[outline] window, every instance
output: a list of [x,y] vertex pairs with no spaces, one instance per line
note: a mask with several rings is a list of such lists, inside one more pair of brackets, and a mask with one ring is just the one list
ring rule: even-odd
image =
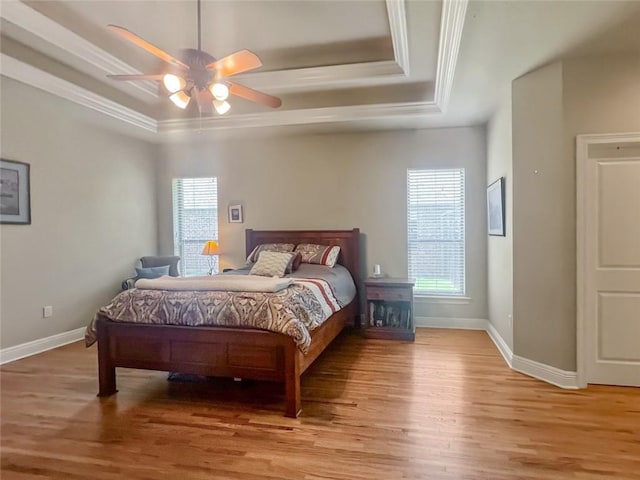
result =
[[[179,178],[173,180],[174,247],[175,255],[181,256],[180,267],[180,273],[185,276],[200,275],[206,275],[209,270],[209,257],[201,255],[205,242],[209,240],[218,240],[217,178],[212,178]],[[218,256],[213,256],[214,273],[218,273]]]
[[415,292],[419,295],[464,296],[465,292],[465,180],[464,169],[423,169],[417,170],[409,169],[407,177],[407,197],[408,254],[409,276],[416,279]]

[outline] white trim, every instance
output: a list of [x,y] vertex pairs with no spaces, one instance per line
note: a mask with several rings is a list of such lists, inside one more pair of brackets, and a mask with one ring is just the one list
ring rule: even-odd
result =
[[565,389],[576,389],[580,388],[577,379],[577,372],[573,371],[567,371],[515,355],[514,354],[512,362],[512,369],[543,381]]
[[567,371],[515,355],[493,325],[487,319],[467,318],[415,317],[415,327],[464,329],[486,331],[507,364],[511,369],[565,389],[576,389],[581,388],[578,382],[577,372]]
[[245,114],[227,117],[222,116],[202,118],[164,120],[158,122],[158,132],[169,134],[191,132],[195,130],[200,131],[277,126],[316,124],[380,119],[398,117],[406,118],[427,116],[440,111],[438,107],[432,102],[409,102],[407,103],[363,105],[317,108],[309,109],[272,111],[263,113]]
[[12,347],[5,348],[0,350],[0,365],[34,355],[62,346],[84,339],[86,327],[81,327],[74,330],[69,331],[17,345]]
[[376,62],[364,62],[360,63],[306,68],[241,74],[233,77],[237,81],[255,89],[268,91],[272,93],[284,91],[290,92],[297,91],[340,88],[352,86],[359,86],[391,83],[395,80],[401,80],[407,78],[401,67],[394,61],[380,61]]
[[53,75],[5,54],[0,54],[0,73],[3,75],[81,105],[97,111],[130,124],[155,133],[157,132],[157,123],[154,119],[83,88],[75,84]]
[[[61,49],[108,74],[133,74],[140,73],[133,67],[102,49],[20,1],[10,1],[2,3],[1,17],[49,43]],[[159,97],[157,83],[150,81],[128,82],[122,84],[125,90],[127,84],[155,98]]]
[[506,342],[495,328],[491,322],[487,321],[487,333],[496,346],[503,357],[508,366],[512,368],[513,353],[511,349]]
[[409,75],[409,53],[406,16],[405,0],[386,0],[387,13],[388,15],[395,61],[402,70],[405,75]]
[[588,382],[587,375],[587,334],[588,298],[587,286],[593,283],[589,276],[592,272],[587,268],[588,262],[586,245],[587,241],[586,219],[587,211],[585,207],[589,192],[586,191],[586,164],[588,160],[588,148],[590,144],[618,143],[623,142],[635,142],[640,141],[640,132],[630,132],[626,133],[596,134],[576,135],[576,261],[577,273],[576,277],[577,307],[576,338],[576,385],[580,388],[585,388]]
[[451,305],[470,304],[473,298],[465,296],[443,296],[414,293],[414,301],[420,303],[453,304]]
[[459,49],[461,41],[467,5],[467,0],[443,0],[439,43],[438,50],[438,56],[434,98],[435,103],[439,106],[443,113],[446,110],[453,84]]
[[[358,105],[278,111],[232,116],[165,120],[159,121],[4,54],[2,56],[2,74],[22,82],[154,133],[170,134],[221,129],[303,125],[397,118],[419,118],[442,113],[448,101],[453,81],[466,10],[467,0],[443,0],[434,101],[388,104]],[[284,89],[287,75],[291,75],[291,82],[302,89],[319,84],[347,85],[359,83],[363,75],[370,75],[370,83],[402,77],[408,70],[409,55],[406,34],[406,13],[404,0],[386,0],[396,62],[371,62],[359,64],[301,69],[289,71],[248,74],[244,78],[251,84],[253,74],[256,84],[278,82]],[[3,3],[3,17],[51,43],[106,71],[120,73],[128,66],[68,30],[20,2],[5,2],[12,5],[8,11]],[[331,80],[329,75],[338,75],[337,79]]]
[[442,317],[421,317],[417,316],[414,321],[416,327],[438,328],[455,329],[478,330],[486,330],[488,321],[486,319],[476,318],[458,318],[452,317],[453,318]]

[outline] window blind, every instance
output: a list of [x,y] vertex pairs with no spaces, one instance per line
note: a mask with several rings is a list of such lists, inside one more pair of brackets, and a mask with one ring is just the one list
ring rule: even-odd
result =
[[[199,275],[206,275],[209,269],[209,257],[201,255],[205,242],[218,239],[217,177],[207,178],[181,178],[173,179],[172,189],[173,193],[174,249],[175,254],[181,257],[179,265],[181,274],[186,276]],[[218,273],[218,256],[213,256],[214,273]]]
[[408,256],[409,276],[417,281],[414,288],[416,294],[452,296],[464,296],[465,292],[465,174],[464,169],[409,169],[407,177],[407,196]]

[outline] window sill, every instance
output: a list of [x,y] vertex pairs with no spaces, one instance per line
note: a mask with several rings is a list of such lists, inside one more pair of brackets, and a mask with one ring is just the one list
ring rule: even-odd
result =
[[414,294],[415,301],[425,303],[452,304],[470,304],[472,300],[472,297],[460,296],[438,296],[422,294]]

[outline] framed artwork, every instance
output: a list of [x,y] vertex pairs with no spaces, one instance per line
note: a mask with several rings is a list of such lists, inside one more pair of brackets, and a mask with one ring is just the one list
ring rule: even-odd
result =
[[488,233],[492,236],[505,236],[505,180],[503,176],[487,187],[487,200],[488,222]]
[[0,159],[0,223],[5,224],[31,224],[30,192],[30,165],[26,163],[3,159]]
[[232,223],[243,223],[243,212],[242,205],[230,205],[228,210],[229,214],[229,222]]

